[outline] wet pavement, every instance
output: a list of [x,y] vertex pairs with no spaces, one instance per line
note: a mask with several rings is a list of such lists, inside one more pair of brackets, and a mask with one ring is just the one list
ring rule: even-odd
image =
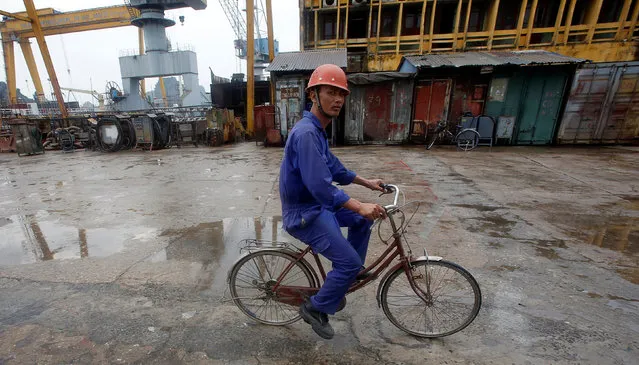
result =
[[[281,364],[512,364],[564,363],[571,364],[636,364],[639,350],[639,149],[606,147],[574,148],[525,147],[483,148],[466,154],[442,147],[427,151],[418,147],[348,147],[334,149],[343,162],[363,176],[380,177],[403,188],[406,201],[424,201],[407,234],[416,253],[427,252],[458,263],[473,273],[482,288],[483,306],[476,320],[464,331],[443,339],[427,340],[406,335],[391,324],[376,303],[376,284],[350,295],[347,308],[330,319],[337,333],[332,341],[321,340],[303,322],[274,328],[254,323],[230,302],[225,275],[239,255],[245,238],[293,242],[292,238],[282,231],[277,184],[282,150],[248,143],[218,148],[187,148],[150,152],[95,153],[91,152],[56,153],[20,158],[12,154],[0,154],[0,364],[124,363]],[[352,197],[377,202],[378,196],[359,187],[345,187]],[[376,236],[371,243],[369,260],[382,253],[385,247]]]

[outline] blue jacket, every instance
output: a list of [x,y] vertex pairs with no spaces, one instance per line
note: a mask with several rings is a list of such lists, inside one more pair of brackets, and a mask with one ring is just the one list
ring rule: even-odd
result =
[[283,225],[286,230],[296,229],[305,227],[317,217],[323,208],[334,212],[341,208],[350,198],[345,192],[334,186],[333,182],[343,185],[351,184],[357,175],[353,171],[347,170],[337,158],[329,151],[326,133],[317,117],[309,112],[305,111],[301,120],[295,124],[286,143],[284,156],[281,166],[279,187],[283,216]]

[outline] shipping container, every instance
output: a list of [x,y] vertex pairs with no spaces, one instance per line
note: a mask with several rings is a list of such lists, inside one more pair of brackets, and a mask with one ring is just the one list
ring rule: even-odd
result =
[[491,81],[486,108],[484,114],[491,116],[497,121],[497,128],[496,143],[509,144],[525,145],[529,144],[540,145],[549,144],[553,142],[568,79],[569,74],[567,68],[552,66],[521,69],[508,73],[504,72],[496,73]]
[[349,144],[400,144],[408,141],[410,132],[413,94],[413,74],[391,73],[373,73],[349,75],[349,87],[351,92],[347,100],[344,133],[344,143]]
[[276,78],[276,104],[280,114],[279,119],[281,123],[280,127],[282,136],[286,137],[296,122],[300,120],[305,109],[306,105],[306,98],[305,87],[307,78],[303,76],[284,76]]
[[568,99],[557,139],[559,144],[621,144],[638,143],[639,136],[639,62],[629,62],[627,63],[604,63],[583,65],[576,73]]

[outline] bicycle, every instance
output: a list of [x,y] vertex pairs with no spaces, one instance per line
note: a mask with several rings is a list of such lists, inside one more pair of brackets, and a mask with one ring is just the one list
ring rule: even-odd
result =
[[[398,257],[400,261],[386,271],[377,290],[377,302],[390,322],[403,331],[419,337],[433,338],[451,335],[467,327],[476,318],[481,306],[481,293],[478,283],[468,271],[460,266],[436,256],[429,256],[424,248],[424,256],[414,257],[404,232],[422,203],[414,202],[398,207],[400,189],[394,185],[385,185],[382,195],[394,193],[394,203],[384,207],[393,233],[385,242],[381,235],[381,226],[377,220],[371,230],[377,225],[380,238],[389,246],[377,260],[362,271],[373,274],[360,281],[356,281],[349,289],[348,294],[358,290],[374,280]],[[252,240],[245,240],[249,252],[238,259],[229,271],[228,284],[233,301],[242,312],[258,322],[271,325],[288,325],[300,319],[298,308],[305,300],[319,291],[320,281],[317,271],[305,258],[310,252],[323,281],[327,275],[317,254],[312,252],[309,245],[304,250],[290,243]],[[410,204],[417,204],[415,211],[407,221],[404,211]],[[406,243],[407,249],[402,243],[402,238]]]
[[449,131],[448,122],[444,121],[439,121],[432,133],[433,135],[432,139],[426,144],[426,149],[430,150],[436,142],[435,141],[448,139],[452,143],[456,143],[458,149],[464,151],[470,151],[478,146],[480,135],[475,129],[469,128],[463,128],[459,125],[456,126],[458,131],[455,135]]

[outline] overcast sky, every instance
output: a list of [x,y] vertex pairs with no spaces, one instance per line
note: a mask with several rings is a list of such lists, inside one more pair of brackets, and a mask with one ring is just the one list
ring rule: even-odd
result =
[[[132,26],[118,28],[46,37],[47,42],[61,86],[85,89],[92,88],[99,92],[104,92],[107,81],[115,81],[122,87],[118,59],[121,50],[138,49],[137,28]],[[188,44],[194,47],[198,57],[199,83],[209,92],[210,76],[208,68],[211,67],[216,75],[230,78],[231,74],[239,71],[238,60],[235,56],[233,41],[236,37],[221,7],[218,0],[208,0],[208,7],[204,10],[196,11],[190,8],[185,8],[167,12],[167,16],[175,19],[177,24],[167,29],[167,35],[174,44]],[[299,50],[299,17],[298,0],[273,0],[274,33],[282,52]],[[51,7],[60,11],[69,11],[123,4],[124,0],[34,0],[37,8]],[[31,96],[35,90],[19,46],[15,42],[17,84],[23,94]],[[51,89],[46,70],[35,39],[31,41],[45,93],[50,99]],[[25,11],[23,0],[1,0],[0,9],[12,12]],[[6,81],[6,75],[4,71],[4,59],[0,57],[0,80]],[[81,103],[90,99],[89,95],[75,94],[71,101],[78,99]],[[157,80],[147,80],[147,90],[150,90]],[[181,14],[185,16],[185,24],[181,26],[178,18]],[[240,72],[246,73],[246,66],[243,60]],[[240,9],[244,8],[245,0],[240,0]]]

